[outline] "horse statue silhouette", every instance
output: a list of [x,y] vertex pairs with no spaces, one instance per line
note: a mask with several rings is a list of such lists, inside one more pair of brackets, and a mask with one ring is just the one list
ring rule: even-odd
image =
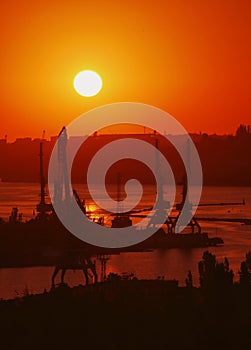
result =
[[89,277],[92,277],[91,276],[88,271],[89,269],[92,273],[93,278],[94,276],[94,283],[98,282],[98,278],[96,270],[96,261],[92,261],[90,257],[90,256],[83,254],[72,254],[67,253],[69,254],[64,254],[58,261],[55,267],[52,277],[51,282],[52,280],[52,287],[55,287],[55,279],[60,270],[61,270],[61,283],[64,284],[64,280],[65,274],[67,270],[82,270],[84,274],[85,278],[86,285],[88,285],[89,281]]

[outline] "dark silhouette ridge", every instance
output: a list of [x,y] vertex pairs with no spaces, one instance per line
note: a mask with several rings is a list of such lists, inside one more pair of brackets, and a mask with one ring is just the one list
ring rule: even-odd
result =
[[[196,134],[190,134],[198,150],[202,164],[204,180],[204,185],[225,186],[251,186],[251,169],[250,164],[251,142],[250,126],[240,125],[236,132],[235,136],[229,135],[217,136],[219,135]],[[0,177],[2,181],[11,182],[38,182],[39,178],[39,173],[38,152],[40,139],[23,138],[25,139],[18,139],[12,143],[8,143],[6,139],[0,140]],[[107,143],[120,138],[130,136],[155,144],[156,136],[158,139],[158,146],[161,152],[166,156],[172,167],[178,183],[182,182],[183,172],[183,167],[182,162],[177,152],[171,144],[162,136],[155,133],[151,134],[134,134],[130,135],[108,134],[95,134],[91,136],[80,150],[74,162],[72,173],[72,182],[77,183],[86,183],[85,171],[94,154],[103,146]],[[107,182],[116,183],[116,178],[118,170],[125,175],[125,178],[132,178],[131,169],[134,168],[134,174],[144,183],[155,184],[153,175],[147,168],[135,161],[125,160],[115,163],[107,176]],[[45,175],[47,172],[49,158],[56,138],[52,138],[51,141],[44,140],[44,161]],[[185,139],[181,136],[177,136],[183,142]]]
[[[206,287],[194,288],[191,283],[192,277],[190,273],[186,287],[179,287],[177,280],[138,280],[134,275],[122,276],[112,273],[108,277],[106,282],[85,286],[79,286],[71,288],[64,284],[40,295],[27,295],[22,298],[8,301],[0,301],[1,318],[0,323],[2,347],[13,349],[66,349],[83,346],[94,349],[167,349],[171,347],[177,349],[212,349],[216,346],[225,349],[242,349],[250,347],[250,319],[251,311],[250,286],[239,283],[234,284],[228,278],[231,271],[226,259],[223,263],[218,263],[213,255],[208,251],[203,254],[203,281],[211,281]],[[219,282],[217,273],[227,276],[224,283]]]

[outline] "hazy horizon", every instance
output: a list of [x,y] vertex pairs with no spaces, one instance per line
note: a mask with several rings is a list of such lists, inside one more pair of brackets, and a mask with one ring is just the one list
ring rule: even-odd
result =
[[[50,134],[49,136],[46,130],[44,135],[44,130],[41,131],[40,136],[38,135],[31,135],[27,134],[27,135],[23,134],[16,137],[17,138],[12,138],[8,136],[8,132],[6,135],[0,135],[0,140],[4,140],[6,139],[8,143],[12,143],[19,139],[25,139],[38,140],[38,139],[47,141],[51,141],[51,138],[57,137],[61,129],[59,129],[57,134]],[[102,130],[104,131],[97,131],[97,136],[102,135],[126,135],[141,134],[139,135],[148,134],[153,134],[153,131],[149,129],[150,130],[144,130],[143,126],[136,130],[118,130],[117,131],[115,127],[111,128],[111,126],[108,131]],[[205,134],[209,136],[235,136],[237,130],[240,125],[245,125],[245,123],[240,123],[240,124],[236,126],[235,130],[231,133],[221,133],[213,132],[209,133],[203,130],[199,131],[200,132],[191,131],[187,130],[190,135],[201,135]],[[165,134],[173,135],[168,133],[168,131],[164,130],[160,135]],[[249,126],[251,125],[246,125]],[[85,136],[87,135],[82,135]],[[88,135],[91,136],[93,135]],[[178,135],[181,136],[183,135]]]

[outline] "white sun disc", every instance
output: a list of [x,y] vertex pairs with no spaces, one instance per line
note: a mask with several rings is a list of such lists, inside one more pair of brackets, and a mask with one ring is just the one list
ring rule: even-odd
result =
[[91,70],[85,70],[80,72],[75,76],[73,84],[75,89],[81,96],[90,97],[95,95],[98,94],[102,87],[102,80],[100,76],[95,72]]

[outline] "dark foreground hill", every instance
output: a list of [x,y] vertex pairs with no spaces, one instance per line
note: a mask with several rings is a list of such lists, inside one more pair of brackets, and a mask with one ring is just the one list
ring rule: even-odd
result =
[[70,288],[64,285],[41,295],[29,295],[23,298],[10,301],[1,301],[0,306],[0,336],[1,348],[6,349],[132,349],[245,349],[250,348],[251,338],[250,330],[251,314],[251,307],[250,288],[236,285],[209,295],[204,293],[200,288],[187,287],[179,288],[175,281],[166,281],[160,280],[146,281],[136,280],[122,280],[100,283],[93,285]]

